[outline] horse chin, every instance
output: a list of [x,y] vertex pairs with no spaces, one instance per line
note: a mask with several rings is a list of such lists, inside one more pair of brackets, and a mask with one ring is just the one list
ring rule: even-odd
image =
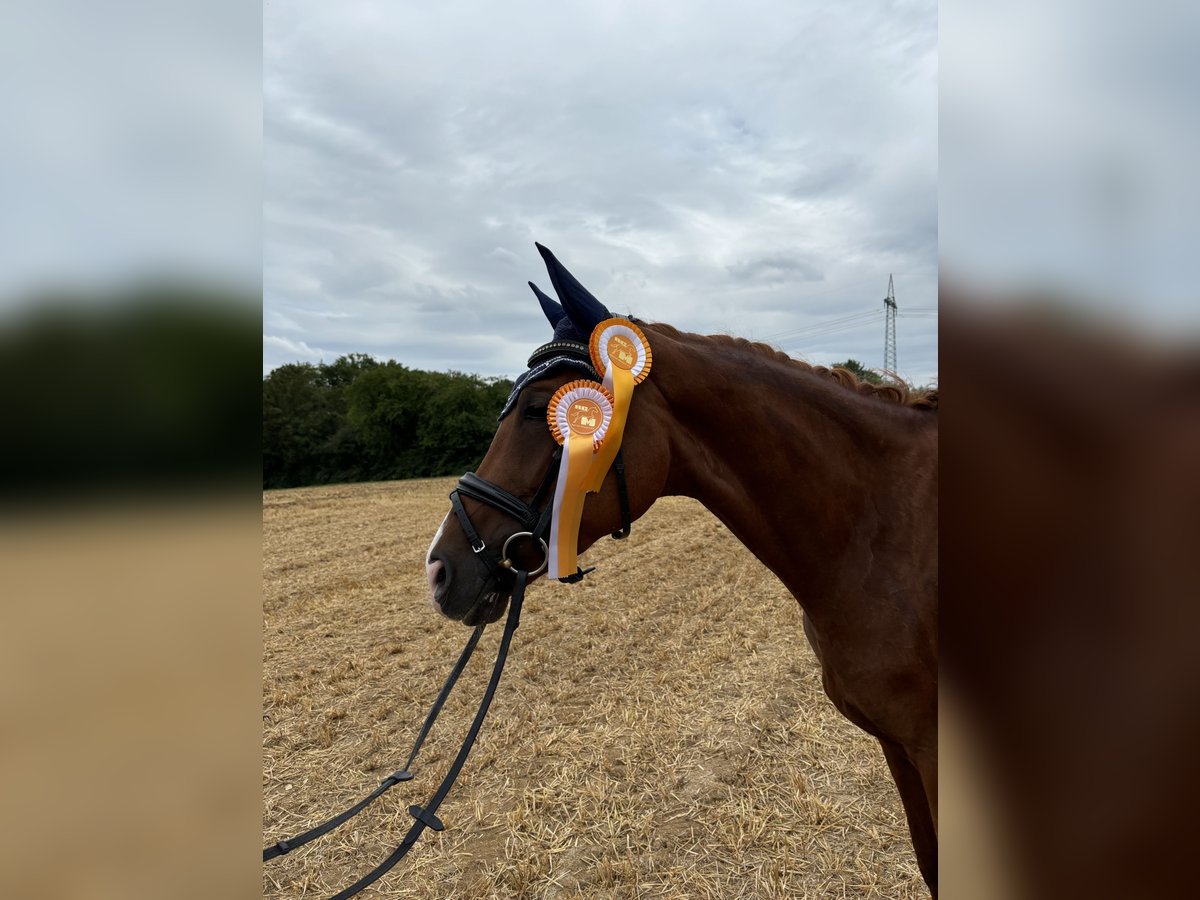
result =
[[463,624],[473,627],[483,623],[492,623],[501,618],[507,607],[510,596],[509,592],[493,589],[483,595],[480,601],[468,611],[462,620]]

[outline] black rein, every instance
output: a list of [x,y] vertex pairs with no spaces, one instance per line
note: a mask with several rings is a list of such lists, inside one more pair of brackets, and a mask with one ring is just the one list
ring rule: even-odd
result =
[[[511,576],[514,580],[508,614],[491,675],[472,724],[455,759],[435,793],[425,806],[413,805],[408,808],[415,821],[393,853],[363,877],[329,899],[346,900],[378,880],[406,856],[427,827],[440,832],[445,826],[436,814],[464,766],[485,719],[501,677],[514,632],[518,628],[529,572],[516,568],[511,559],[492,555],[472,524],[461,499],[462,495],[500,510],[518,522],[523,529],[508,538],[526,535],[543,543],[549,533],[552,504],[547,502],[544,510],[538,509],[554,489],[562,452],[560,447],[532,502],[527,504],[507,491],[472,473],[464,474],[450,495],[453,509],[476,556],[498,580]],[[394,785],[414,778],[412,768],[423,744],[476,647],[486,625],[481,623],[474,629],[431,708],[403,768],[386,777],[374,791],[338,815],[297,836],[277,842],[263,850],[263,862],[270,861],[332,831],[367,807]],[[619,451],[612,466],[617,479],[622,526],[612,537],[619,540],[628,536],[631,525],[623,459]],[[590,568],[560,580],[571,583],[581,580]]]

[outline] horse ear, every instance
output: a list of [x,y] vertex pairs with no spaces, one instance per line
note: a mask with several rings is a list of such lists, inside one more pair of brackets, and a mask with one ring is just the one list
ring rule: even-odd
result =
[[561,320],[568,316],[560,304],[541,291],[533,282],[528,282],[529,286],[533,290],[546,317],[553,328],[556,328]]
[[554,256],[548,249],[539,243],[534,243],[544,260],[554,288],[565,312],[571,321],[582,334],[589,335],[598,322],[613,317],[607,308],[588,291],[578,281]]

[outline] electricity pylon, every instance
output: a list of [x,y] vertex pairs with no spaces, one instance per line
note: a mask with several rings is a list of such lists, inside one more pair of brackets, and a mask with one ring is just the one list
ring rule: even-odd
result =
[[896,323],[897,305],[894,293],[894,285],[892,275],[889,275],[888,293],[884,300],[886,316],[885,321],[884,373],[889,376],[895,375],[898,370],[896,340]]

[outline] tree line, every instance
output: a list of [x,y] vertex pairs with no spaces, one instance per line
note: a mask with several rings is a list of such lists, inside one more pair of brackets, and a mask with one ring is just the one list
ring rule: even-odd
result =
[[279,367],[263,378],[263,488],[275,488],[342,482],[397,479],[458,474],[473,469],[484,455],[496,428],[498,416],[512,388],[512,381],[454,372],[443,373],[411,369],[394,361],[380,362],[366,354],[349,354],[327,364],[294,363]]
[[[279,488],[321,484],[454,475],[473,470],[486,452],[497,426],[497,418],[513,386],[513,381],[454,372],[443,373],[411,369],[394,361],[380,362],[365,354],[353,353],[329,363],[291,363],[277,368],[263,378],[262,441],[263,488]],[[865,380],[881,383],[880,376],[852,358],[841,365]]]

